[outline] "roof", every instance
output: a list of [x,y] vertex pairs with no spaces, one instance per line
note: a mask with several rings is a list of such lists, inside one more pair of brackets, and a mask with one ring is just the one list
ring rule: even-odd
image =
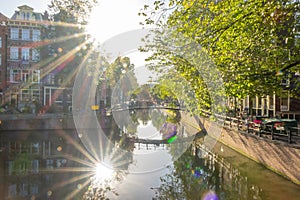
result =
[[1,22],[3,20],[8,20],[9,18],[4,15],[0,12],[0,18]]
[[33,12],[34,9],[33,8],[26,5],[21,5],[23,6],[19,6],[18,9],[20,10],[16,11],[15,12],[11,18],[13,20],[19,20],[19,17],[18,17],[20,14],[20,12],[28,12],[33,14],[31,15],[33,15],[35,19],[30,18],[32,19],[30,20],[41,21],[42,19],[42,14],[37,12]]
[[26,5],[23,5],[18,7],[20,11],[21,10],[32,11],[35,10],[33,8]]

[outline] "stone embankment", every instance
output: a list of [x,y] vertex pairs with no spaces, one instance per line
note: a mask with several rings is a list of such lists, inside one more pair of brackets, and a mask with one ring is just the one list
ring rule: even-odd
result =
[[0,115],[0,130],[10,131],[27,130],[49,130],[70,129],[75,129],[75,127],[72,115],[53,114],[49,114],[40,116],[32,115],[26,115],[22,114],[24,115]]
[[[204,128],[207,132],[209,137],[213,138],[227,146],[248,157],[257,162],[262,164],[271,170],[283,176],[297,184],[300,185],[300,147],[296,145],[289,144],[285,142],[276,141],[266,138],[259,137],[255,135],[251,134],[243,133],[225,127],[219,126],[221,125],[203,118],[197,118],[187,115],[183,116],[186,120],[188,119],[191,123],[198,124],[199,128]],[[211,141],[210,144],[214,144]]]

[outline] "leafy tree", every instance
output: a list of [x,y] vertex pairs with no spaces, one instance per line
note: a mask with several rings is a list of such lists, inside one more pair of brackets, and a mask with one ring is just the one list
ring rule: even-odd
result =
[[109,68],[106,69],[105,75],[106,77],[109,81],[112,86],[114,86],[119,82],[122,77],[122,76],[131,71],[134,69],[134,65],[130,63],[130,58],[126,57],[118,57],[110,64]]
[[72,23],[77,23],[86,24],[89,14],[98,1],[96,0],[51,0],[49,7],[54,13],[58,13],[59,15],[59,20],[63,22]]
[[129,101],[130,93],[133,90],[137,87],[137,80],[134,74],[134,65],[130,62],[130,58],[126,57],[118,57],[111,63],[109,65],[103,72],[105,77],[104,77],[107,84],[108,96],[112,98],[109,101],[111,100],[113,104],[121,104],[125,101]]
[[[145,25],[155,23],[160,29],[155,31],[155,37],[152,43],[146,39],[147,47],[141,50],[154,52],[149,60],[154,61],[152,67],[159,72],[172,65],[177,74],[185,78],[195,90],[195,95],[198,102],[197,110],[203,108],[200,104],[207,106],[222,102],[222,93],[234,97],[242,98],[248,95],[272,94],[281,90],[280,84],[281,78],[275,75],[283,69],[296,71],[300,69],[299,43],[295,42],[296,28],[298,21],[293,20],[300,9],[299,2],[284,0],[275,1],[257,0],[216,1],[202,0],[171,0],[168,4],[161,1],[155,1],[152,8],[146,5],[140,15],[146,16]],[[215,64],[218,73],[210,73]],[[211,87],[208,82],[209,80],[218,83]],[[211,95],[211,88],[215,90],[214,96]],[[224,90],[216,85],[223,84]],[[222,78],[224,82],[219,82],[217,78]],[[203,48],[197,48],[196,44]]]

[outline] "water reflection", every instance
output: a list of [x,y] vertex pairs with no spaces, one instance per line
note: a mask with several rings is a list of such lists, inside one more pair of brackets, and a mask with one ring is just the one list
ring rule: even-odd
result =
[[154,188],[156,197],[156,199],[263,199],[262,191],[259,187],[248,184],[247,177],[243,177],[239,172],[239,170],[233,167],[223,159],[209,151],[205,147],[200,144],[194,143],[192,148],[185,152],[173,165],[168,167],[168,173],[160,178],[161,182],[160,187]]
[[[82,144],[78,134],[75,130],[0,132],[0,199],[99,199],[103,198],[116,199],[259,199],[282,199],[282,196],[270,193],[267,188],[271,187],[278,188],[288,187],[284,195],[287,199],[295,199],[299,194],[299,187],[264,170],[249,161],[244,162],[251,167],[252,173],[245,173],[245,165],[239,168],[229,162],[229,158],[209,150],[203,145],[203,135],[186,141],[179,138],[188,138],[192,135],[197,134],[198,130],[185,126],[181,119],[180,114],[176,114],[154,109],[155,110],[135,110],[131,118],[123,122],[122,126],[118,126],[112,118],[98,119],[106,121],[103,127],[112,144],[106,151],[113,155],[109,158],[109,162],[117,163],[117,167],[106,166],[94,157]],[[263,177],[267,176],[276,182],[268,181],[267,186]],[[178,138],[172,142],[167,141],[175,134]],[[222,146],[222,150],[231,155],[230,150]],[[235,156],[235,160],[242,160],[240,156]],[[121,112],[118,117],[123,117]],[[216,148],[220,148],[217,143]]]

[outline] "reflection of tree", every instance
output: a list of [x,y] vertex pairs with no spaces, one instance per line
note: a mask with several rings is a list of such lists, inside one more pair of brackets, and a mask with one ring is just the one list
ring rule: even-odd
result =
[[31,166],[31,162],[32,158],[29,153],[21,153],[17,155],[14,160],[13,171],[16,172],[17,175],[26,175],[30,172],[27,170],[29,170]]
[[[229,169],[225,166],[231,166],[227,163],[216,160],[216,155],[207,152],[203,149],[199,148],[193,149],[191,146],[178,160],[174,161],[174,166],[168,166],[169,173],[160,178],[161,184],[158,188],[151,188],[155,191],[156,199],[203,199],[203,196],[210,191],[214,191],[219,197],[219,199],[251,199],[256,198],[260,199],[262,194],[258,191],[253,191],[254,185],[248,183],[246,178],[241,175],[238,170],[231,167]],[[192,154],[194,153],[199,156],[199,157]],[[198,155],[204,155],[202,158]]]
[[165,121],[166,121],[167,118],[161,110],[158,110],[154,109],[155,110],[152,110],[151,114],[152,124],[157,130],[161,130],[160,129]]
[[181,119],[181,115],[179,110],[166,110],[168,117],[167,116],[167,121],[173,123],[179,123]]
[[143,109],[139,110],[136,112],[137,118],[141,121],[143,125],[147,125],[151,118],[150,114],[149,110],[150,111],[149,109]]
[[174,166],[169,166],[170,173],[160,178],[161,184],[159,188],[155,189],[156,197],[158,199],[201,199],[202,194],[207,190],[205,186],[201,183],[205,182],[206,177],[204,176],[195,177],[192,172],[194,165],[194,159],[191,153],[190,149],[184,153],[178,160],[174,162]]
[[161,104],[162,103],[167,103],[169,107],[170,106],[174,106],[178,105],[178,101],[177,98],[178,94],[176,95],[170,88],[170,76],[168,79],[169,82],[167,83],[166,83],[162,81],[161,82],[160,84],[156,84],[151,90],[151,92],[153,95],[157,103]]

